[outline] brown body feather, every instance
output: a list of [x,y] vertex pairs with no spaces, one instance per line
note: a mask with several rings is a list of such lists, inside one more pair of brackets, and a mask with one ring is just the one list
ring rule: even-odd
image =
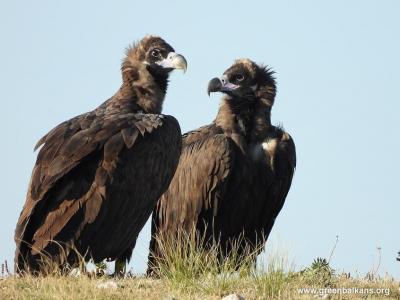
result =
[[62,123],[53,129],[39,141],[35,148],[42,146],[33,170],[25,204],[18,221],[15,233],[16,249],[15,263],[17,271],[41,271],[43,267],[40,262],[42,253],[58,264],[74,264],[78,261],[77,253],[71,250],[72,245],[85,259],[93,258],[96,262],[106,259],[129,259],[137,237],[152,211],[157,200],[166,189],[175,172],[180,154],[181,140],[179,123],[172,117],[160,114],[167,83],[167,76],[163,76],[165,86],[160,86],[150,72],[147,65],[140,62],[137,47],[147,49],[149,44],[169,45],[159,38],[147,37],[134,48],[130,49],[122,66],[123,84],[114,96],[92,111]]
[[182,152],[176,173],[167,191],[160,199],[153,213],[152,224],[152,239],[150,245],[149,268],[148,273],[154,272],[156,257],[162,257],[156,236],[168,237],[181,230],[189,232],[194,228],[206,244],[216,240],[221,243],[223,255],[230,251],[233,242],[241,240],[239,251],[247,246],[254,250],[260,251],[271,230],[276,218],[281,210],[290,187],[296,164],[295,146],[290,136],[282,129],[270,124],[270,111],[275,95],[275,84],[272,78],[270,81],[260,83],[254,99],[243,98],[233,95],[226,96],[222,101],[217,117],[213,123],[183,135]]

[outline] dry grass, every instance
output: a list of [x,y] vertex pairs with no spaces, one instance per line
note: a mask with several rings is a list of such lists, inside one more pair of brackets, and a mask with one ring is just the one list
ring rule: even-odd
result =
[[[161,282],[143,278],[114,280],[110,282],[116,282],[116,289],[107,285],[108,279],[95,279],[85,276],[76,277],[58,276],[36,277],[26,276],[22,278],[12,277],[0,280],[0,298],[3,299],[157,299],[169,293]],[[98,287],[105,283],[107,288]]]
[[[157,279],[151,279],[142,277],[121,279],[93,278],[86,276],[75,277],[61,276],[34,277],[26,276],[21,278],[9,277],[0,279],[0,299],[132,299],[167,299],[168,297],[176,299],[219,299],[223,296],[232,293],[237,293],[248,299],[322,299],[313,295],[301,295],[297,290],[311,285],[303,282],[302,278],[291,277],[286,274],[275,273],[269,274],[264,273],[257,276],[238,278],[233,276],[224,278],[219,282],[214,282],[215,278],[205,277],[200,277],[197,282],[192,282],[193,286],[182,288],[165,278]],[[332,287],[383,288],[391,290],[389,296],[381,295],[370,295],[368,299],[400,299],[399,283],[391,280],[380,279],[372,282],[361,280],[342,278],[337,278],[332,283]],[[367,299],[361,295],[347,294],[342,296],[336,295],[329,299]]]
[[[253,253],[249,251],[243,256],[238,256],[236,250],[223,260],[218,259],[218,245],[204,249],[190,236],[182,234],[178,238],[162,240],[162,250],[163,256],[157,260],[158,279],[132,276],[121,279],[111,278],[107,276],[94,276],[95,273],[88,273],[77,277],[61,275],[63,273],[55,271],[49,275],[36,277],[29,275],[18,277],[6,272],[7,267],[3,266],[0,281],[0,299],[147,299],[220,299],[225,295],[236,293],[247,299],[400,299],[400,283],[390,278],[381,278],[370,274],[364,278],[355,278],[347,274],[337,274],[330,266],[328,261],[324,259],[317,259],[307,268],[297,272],[288,261],[287,255],[273,254],[267,259],[267,263],[255,268],[251,261]],[[373,290],[377,292],[381,288],[381,293],[358,294],[352,293],[326,295],[335,288],[352,288]],[[314,288],[314,294],[303,294],[299,291],[303,288]]]

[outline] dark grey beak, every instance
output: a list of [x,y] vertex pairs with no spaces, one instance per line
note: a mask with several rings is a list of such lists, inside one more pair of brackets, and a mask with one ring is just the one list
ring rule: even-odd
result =
[[207,90],[208,96],[210,96],[210,93],[213,92],[217,92],[222,90],[223,85],[220,79],[218,78],[215,78],[211,79],[208,85],[208,89]]

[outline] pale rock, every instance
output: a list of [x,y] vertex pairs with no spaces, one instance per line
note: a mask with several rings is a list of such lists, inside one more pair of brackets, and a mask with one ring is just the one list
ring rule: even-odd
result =
[[228,295],[221,299],[222,300],[244,300],[246,299],[241,296],[235,293],[233,294]]
[[117,283],[113,281],[106,281],[104,282],[103,282],[96,284],[96,287],[102,289],[117,289],[118,287]]

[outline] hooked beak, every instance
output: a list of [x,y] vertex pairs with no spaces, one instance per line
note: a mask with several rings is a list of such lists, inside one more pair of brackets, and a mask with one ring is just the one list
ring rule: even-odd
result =
[[207,92],[209,97],[211,92],[230,92],[238,88],[240,86],[230,83],[226,75],[225,75],[220,78],[214,78],[209,81]]
[[222,83],[220,79],[218,78],[214,78],[209,82],[207,92],[209,97],[211,92],[216,92],[221,91],[222,87]]
[[166,69],[182,69],[184,73],[186,72],[187,68],[187,62],[184,56],[181,55],[174,52],[169,52],[167,58],[166,58],[159,62],[155,62],[159,65]]

